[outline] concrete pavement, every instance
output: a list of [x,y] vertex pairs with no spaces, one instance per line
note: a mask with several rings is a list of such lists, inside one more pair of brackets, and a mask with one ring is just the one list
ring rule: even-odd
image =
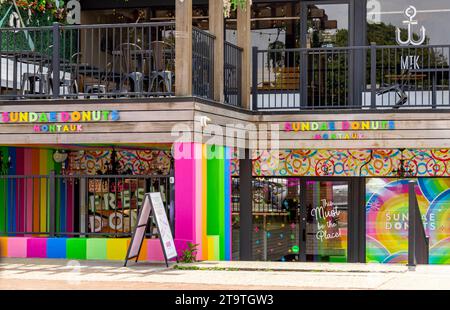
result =
[[122,268],[122,262],[100,261],[76,261],[41,259],[3,259],[0,263],[0,289],[115,289],[177,289],[181,290],[192,289],[219,289],[223,290],[254,289],[369,289],[373,290],[388,289],[450,289],[450,266],[436,265],[418,266],[415,271],[409,271],[406,266],[398,265],[358,264],[336,264],[284,262],[204,262],[186,265],[180,265],[182,269],[166,268],[164,264],[144,262]]

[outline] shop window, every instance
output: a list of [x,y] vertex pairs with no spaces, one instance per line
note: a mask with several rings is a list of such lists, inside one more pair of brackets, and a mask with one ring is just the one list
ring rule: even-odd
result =
[[450,44],[450,38],[446,32],[441,30],[450,27],[450,2],[447,0],[430,0],[426,1],[418,0],[368,0],[367,9],[367,20],[368,24],[367,35],[368,43],[374,42],[379,45],[397,45],[396,38],[396,27],[402,29],[402,40],[406,40],[408,35],[407,25],[403,22],[409,20],[405,14],[405,10],[412,5],[417,11],[413,19],[418,22],[412,28],[415,40],[420,40],[422,34],[420,29],[423,26],[425,30],[425,44]]
[[[409,180],[403,179],[388,179],[374,178],[368,180],[366,184],[366,261],[384,263],[406,263],[408,259],[408,186]],[[417,180],[416,194],[426,234],[429,238],[429,263],[434,264],[450,264],[450,178],[419,178]]]
[[[252,45],[257,47],[263,50],[277,48],[296,48],[300,47],[299,37],[300,23],[300,3],[288,2],[269,2],[265,3],[254,3],[252,6],[251,19]],[[236,22],[237,16],[236,12],[231,12],[231,17],[226,19],[226,40],[235,44],[237,41]]]
[[306,43],[307,47],[318,48],[341,47],[348,45],[349,23],[348,15],[349,9],[349,4],[331,4],[329,5],[308,5],[307,36],[307,41]]

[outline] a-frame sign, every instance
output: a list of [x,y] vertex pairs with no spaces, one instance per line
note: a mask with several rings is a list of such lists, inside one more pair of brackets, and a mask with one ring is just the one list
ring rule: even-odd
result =
[[158,191],[154,193],[149,193],[145,194],[144,202],[138,216],[137,223],[126,255],[124,266],[126,266],[129,260],[133,259],[137,262],[144,238],[145,238],[145,232],[148,226],[152,224],[152,217],[154,220],[158,233],[165,259],[166,265],[168,268],[168,260],[178,257],[171,230],[161,195]]

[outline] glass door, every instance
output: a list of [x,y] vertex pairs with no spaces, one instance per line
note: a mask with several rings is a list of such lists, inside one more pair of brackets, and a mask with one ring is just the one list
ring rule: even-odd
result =
[[347,262],[348,234],[349,187],[349,181],[333,180],[306,180],[302,189],[301,214],[301,231],[300,250],[301,248],[300,260],[306,261],[325,262]]

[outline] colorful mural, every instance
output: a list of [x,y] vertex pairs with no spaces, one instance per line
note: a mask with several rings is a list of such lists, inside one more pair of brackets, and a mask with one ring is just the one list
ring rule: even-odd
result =
[[[61,164],[55,163],[52,157],[53,150],[46,149],[16,148],[0,147],[0,152],[2,152],[2,158],[11,158],[11,164],[7,172],[10,175],[23,175],[34,176],[33,178],[23,179],[17,178],[13,179],[0,176],[0,231],[37,232],[47,231],[47,226],[49,191],[48,181],[46,177],[52,170],[59,174],[61,170]],[[58,180],[55,185],[57,192],[57,196],[55,201],[56,223],[56,229],[67,231],[71,231],[73,209],[71,188],[61,180]],[[40,203],[32,203],[36,201]]]
[[[156,150],[137,150],[117,149],[116,152],[119,173],[139,175],[168,175],[172,167],[172,157],[170,151]],[[67,174],[84,174],[95,175],[99,171],[105,173],[108,165],[111,161],[111,156],[112,150],[81,150],[79,151],[72,151],[69,153],[67,170]]]
[[[281,150],[277,152],[262,151],[253,153],[253,176],[341,176],[350,177],[354,176],[395,177],[401,157],[405,160],[404,165],[411,171],[412,175],[423,177],[429,176],[436,177],[450,176],[450,150],[405,149],[403,153],[397,149],[377,149],[373,150]],[[239,175],[239,163],[235,152],[231,166],[233,176]]]
[[[50,189],[48,176],[52,170],[57,174],[76,174],[95,175],[98,170],[105,172],[111,156],[111,150],[92,150],[70,151],[67,164],[56,163],[53,159],[54,149],[1,147],[0,151],[4,159],[10,158],[11,165],[3,173],[14,176],[33,176],[25,179],[0,177],[0,231],[31,232],[48,232],[48,222]],[[90,227],[96,232],[112,232],[118,230],[126,230],[131,226],[126,223],[136,218],[136,210],[123,218],[110,219],[113,207],[122,207],[122,202],[129,209],[136,209],[138,201],[142,201],[144,189],[142,184],[124,179],[112,184],[106,192],[98,188],[96,180],[91,180],[89,186],[89,202],[90,210],[96,209],[96,216],[89,216]],[[159,174],[168,175],[171,169],[172,158],[169,151],[155,150],[131,150],[119,149],[117,153],[119,172],[128,172],[134,174],[145,174],[150,175]],[[55,203],[56,220],[55,227],[56,231],[73,231],[74,227],[75,193],[75,187],[71,179],[56,178],[55,183],[56,192]],[[104,211],[99,206],[103,205],[103,199],[107,193],[114,196],[114,205]],[[113,200],[109,199],[109,204],[113,204]],[[112,225],[111,221],[117,224]]]
[[[366,245],[366,256],[367,262],[395,263],[407,263],[408,254],[408,180],[372,178],[367,181],[366,190],[366,210],[367,214],[366,227],[367,240]],[[418,178],[417,182],[416,193],[426,233],[429,237],[430,253],[430,264],[450,264],[450,179],[444,178]]]

